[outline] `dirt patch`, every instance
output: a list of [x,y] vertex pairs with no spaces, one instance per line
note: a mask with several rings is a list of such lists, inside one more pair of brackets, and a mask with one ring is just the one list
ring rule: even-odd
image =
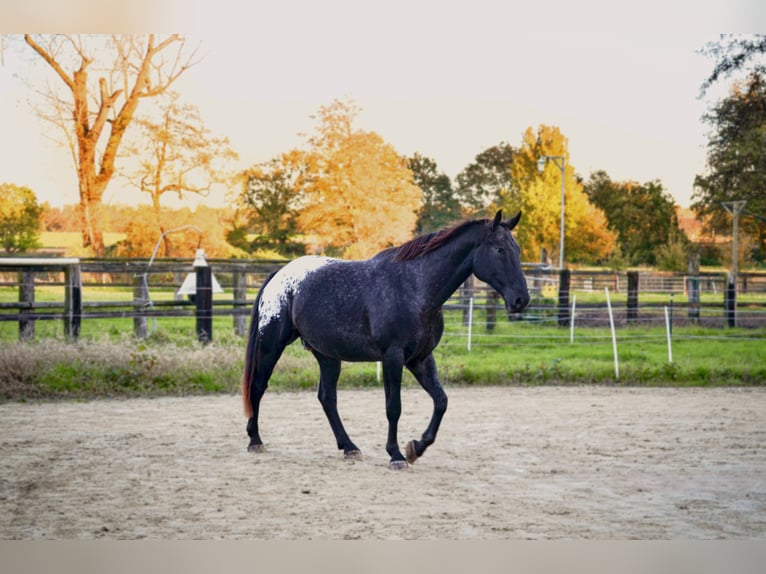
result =
[[[382,390],[340,392],[339,407],[350,435],[366,455],[362,462],[346,462],[338,451],[321,407],[312,393],[268,393],[263,401],[261,430],[268,452],[249,455],[239,397],[221,396],[0,405],[0,537],[6,539],[53,538],[202,538],[310,539],[679,538],[757,538],[766,533],[766,388],[675,389],[518,387],[512,388],[448,389],[450,404],[436,443],[408,472],[389,472],[384,447],[386,428]],[[404,390],[400,441],[420,436],[430,416],[430,401],[422,390]]]

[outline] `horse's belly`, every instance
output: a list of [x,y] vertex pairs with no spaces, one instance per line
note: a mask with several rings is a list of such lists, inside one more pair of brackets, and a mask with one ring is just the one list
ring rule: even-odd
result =
[[300,333],[305,343],[310,349],[315,350],[324,355],[345,361],[357,362],[381,360],[382,354],[375,342],[370,339],[369,335],[362,333],[355,334],[323,331],[319,333],[310,330],[306,333]]

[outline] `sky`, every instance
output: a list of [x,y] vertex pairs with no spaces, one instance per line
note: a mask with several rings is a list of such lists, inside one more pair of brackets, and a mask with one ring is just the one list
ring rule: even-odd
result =
[[[435,160],[441,170],[453,178],[484,149],[504,141],[519,147],[525,129],[543,124],[558,126],[569,142],[570,164],[586,179],[594,170],[605,170],[614,181],[659,181],[681,206],[690,205],[694,177],[705,170],[706,125],[700,120],[707,107],[728,88],[720,85],[702,100],[698,90],[714,63],[697,51],[722,33],[766,22],[766,9],[748,0],[680,2],[647,0],[643,3],[610,1],[559,2],[392,0],[386,2],[289,0],[241,3],[230,0],[172,0],[156,6],[145,0],[116,4],[116,11],[79,20],[76,16],[90,9],[79,1],[67,11],[31,15],[38,0],[30,0],[13,15],[17,19],[6,32],[32,31],[123,32],[173,31],[187,35],[189,45],[198,48],[199,62],[174,85],[186,102],[197,106],[208,128],[217,136],[227,136],[240,156],[239,167],[245,168],[302,144],[316,122],[310,117],[335,98],[352,98],[362,109],[355,126],[378,133],[404,156],[417,152]],[[19,79],[33,73],[14,50],[4,49],[0,75],[0,180],[30,187],[42,201],[58,206],[79,201],[70,152],[51,141],[51,129],[38,119],[29,105],[29,86]],[[149,200],[114,181],[104,197],[109,203],[134,203]],[[221,206],[230,200],[221,189],[206,201]],[[33,72],[45,76],[44,65]]]

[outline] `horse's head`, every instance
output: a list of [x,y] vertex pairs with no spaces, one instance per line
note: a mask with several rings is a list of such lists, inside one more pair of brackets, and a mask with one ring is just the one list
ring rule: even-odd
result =
[[530,298],[520,260],[520,248],[511,232],[518,223],[521,217],[521,211],[509,221],[502,221],[502,211],[498,211],[494,219],[489,225],[488,234],[474,253],[473,270],[474,274],[482,281],[488,284],[503,296],[508,314],[520,313],[528,305]]

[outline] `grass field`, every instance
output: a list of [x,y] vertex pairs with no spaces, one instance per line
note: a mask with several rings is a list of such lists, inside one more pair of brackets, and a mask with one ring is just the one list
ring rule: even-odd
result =
[[[667,343],[663,329],[625,328],[617,333],[620,378],[615,377],[613,350],[609,330],[594,328],[578,329],[574,344],[569,343],[569,329],[516,322],[500,324],[493,335],[476,335],[469,353],[465,333],[447,332],[435,353],[444,385],[579,385],[583,384],[700,386],[761,385],[766,381],[766,329],[750,330],[735,329],[719,330],[692,328],[675,329],[672,342],[673,362],[668,361]],[[130,319],[124,331],[117,320],[98,330],[96,321],[84,324],[80,341],[68,342],[59,336],[41,337],[30,343],[11,341],[7,333],[0,347],[0,400],[21,400],[37,398],[191,394],[238,391],[242,374],[245,339],[233,334],[228,316],[214,319],[214,342],[205,346],[194,341],[194,318],[158,319],[158,328],[145,342],[128,335]],[[315,389],[319,375],[315,359],[296,342],[287,349],[275,371],[270,386],[281,390]],[[378,386],[375,363],[346,364],[339,383],[343,388]],[[405,371],[404,385],[417,386],[413,377]],[[2,323],[3,332],[16,327],[15,323]]]
[[[468,334],[460,311],[445,312],[446,333],[435,354],[444,385],[618,384],[623,385],[760,385],[766,381],[766,329],[714,329],[695,327],[674,327],[672,339],[673,362],[669,361],[665,329],[640,324],[616,331],[620,377],[616,377],[611,335],[605,314],[598,327],[576,327],[574,343],[570,343],[570,329],[555,326],[555,319],[508,322],[500,312],[494,332],[486,333],[484,311],[477,311],[470,353],[467,348]],[[233,333],[231,317],[213,317],[213,343],[204,347],[196,342],[194,317],[161,317],[149,322],[151,336],[142,342],[133,337],[133,319],[83,319],[79,342],[64,341],[61,320],[37,320],[35,342],[19,343],[17,322],[0,322],[0,398],[122,396],[239,391],[245,341]],[[280,389],[314,389],[319,371],[312,355],[296,344],[287,349],[273,376],[271,386]],[[341,380],[342,387],[364,387],[378,385],[376,364],[345,364]],[[132,301],[130,288],[87,285],[82,292],[84,301]],[[37,285],[36,301],[63,301],[62,286]],[[14,287],[0,287],[0,302],[16,302],[18,295]],[[604,293],[578,294],[578,304],[604,302]],[[174,293],[169,289],[152,289],[153,301],[172,299]],[[668,295],[642,295],[641,302],[668,303]],[[748,295],[739,300],[763,302],[763,295]],[[613,305],[624,305],[624,293],[613,296]],[[720,297],[705,294],[702,301],[720,303]],[[404,384],[417,385],[409,373],[405,373]],[[675,302],[685,302],[684,296],[674,296]]]
[[[69,253],[76,253],[82,250],[82,237],[80,233],[76,232],[57,232],[45,231],[40,234],[40,242],[43,247],[49,249],[64,249]],[[107,247],[113,245],[126,238],[126,233],[104,232],[104,242]]]

